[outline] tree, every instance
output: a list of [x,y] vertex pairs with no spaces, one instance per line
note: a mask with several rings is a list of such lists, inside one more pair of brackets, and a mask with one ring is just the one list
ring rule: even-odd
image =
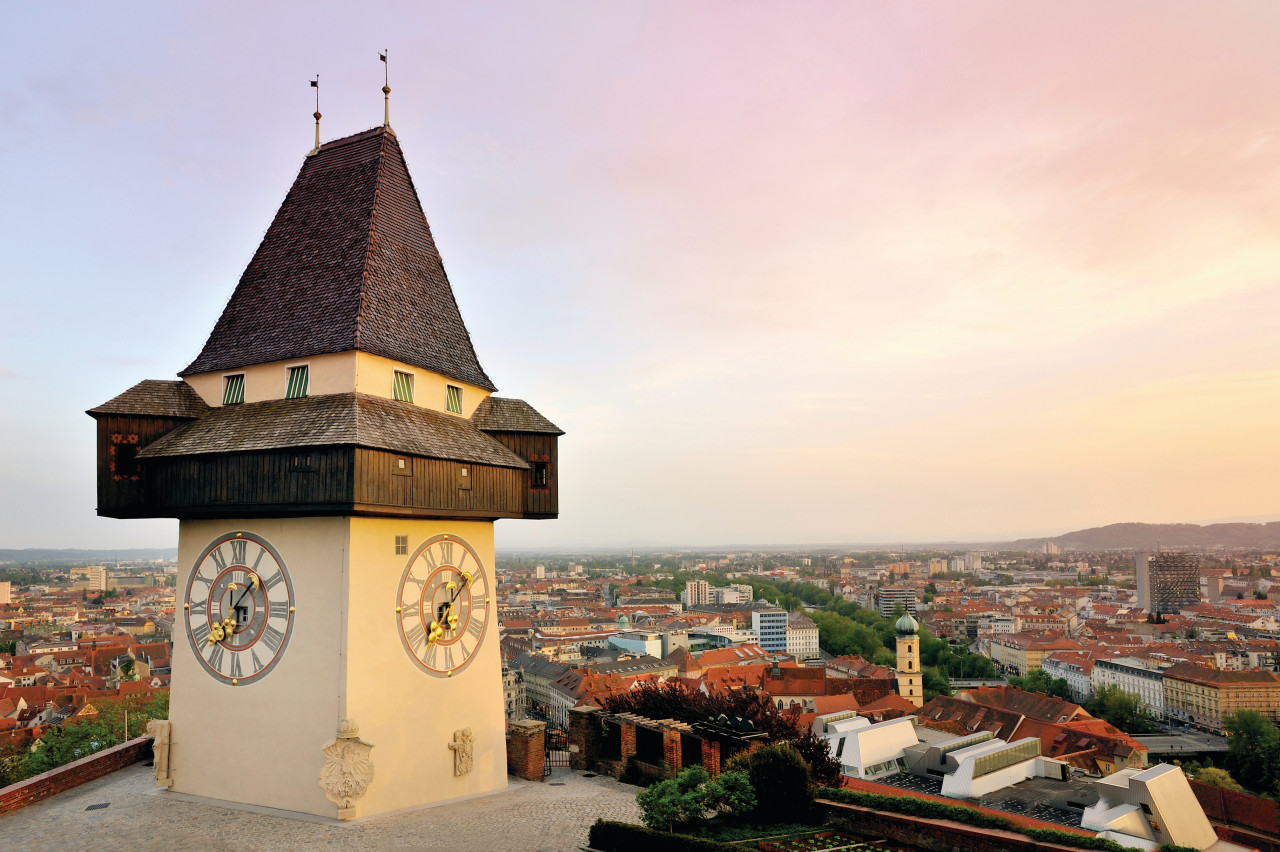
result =
[[927,668],[922,671],[922,686],[924,693],[926,703],[939,695],[951,695],[952,691],[951,684],[944,674],[936,668]]
[[1193,778],[1198,782],[1237,792],[1244,792],[1244,788],[1232,778],[1226,770],[1214,767],[1206,767],[1194,772]]
[[1247,788],[1256,792],[1272,794],[1277,791],[1277,781],[1280,777],[1280,732],[1267,718],[1257,711],[1244,709],[1224,717],[1224,726],[1229,736],[1226,766],[1231,775]]
[[798,751],[785,743],[774,743],[733,757],[726,766],[726,771],[745,772],[756,795],[753,817],[761,823],[803,822],[808,818],[813,804],[815,787],[808,763]]
[[1106,685],[1095,690],[1094,697],[1084,705],[1087,712],[1096,717],[1101,718],[1120,730],[1133,735],[1154,733],[1156,729],[1145,706],[1137,696],[1126,692],[1114,685]]
[[1025,678],[1016,676],[1009,677],[1009,685],[1030,692],[1034,692],[1070,701],[1070,691],[1069,686],[1065,678],[1052,678],[1042,669],[1032,669]]

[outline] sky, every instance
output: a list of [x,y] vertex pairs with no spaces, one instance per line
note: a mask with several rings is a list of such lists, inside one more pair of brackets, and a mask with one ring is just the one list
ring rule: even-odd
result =
[[94,423],[83,413],[145,378],[172,379],[198,352],[314,141],[312,77],[319,74],[325,140],[382,123],[382,49],[390,50],[391,116],[481,362],[504,396],[524,398],[561,427],[560,520],[499,522],[499,548],[983,540],[1049,534],[1120,521],[1181,522],[1280,518],[1280,5],[1267,2],[851,2],[221,3],[8,3],[0,6],[0,250],[0,547],[173,547],[177,522],[96,518]]

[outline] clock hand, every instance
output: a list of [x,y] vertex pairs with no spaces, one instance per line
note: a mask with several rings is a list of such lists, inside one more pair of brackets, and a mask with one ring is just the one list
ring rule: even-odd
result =
[[256,575],[251,573],[249,575],[249,581],[240,596],[233,605],[233,610],[239,607],[240,602],[253,590],[257,589],[260,584]]

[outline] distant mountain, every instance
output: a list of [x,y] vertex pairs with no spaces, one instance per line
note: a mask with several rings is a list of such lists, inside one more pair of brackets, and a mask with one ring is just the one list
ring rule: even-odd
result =
[[108,562],[159,559],[174,559],[177,555],[177,548],[163,548],[104,550],[50,549],[31,548],[29,549],[0,549],[0,562],[30,563],[41,562],[67,563],[74,562]]
[[1061,547],[1088,550],[1115,549],[1154,549],[1158,546],[1163,549],[1200,548],[1217,546],[1268,549],[1280,549],[1280,522],[1264,523],[1221,523],[1205,525],[1177,524],[1119,523],[1067,533],[1056,537],[1018,540],[1014,545],[1026,549],[1038,548],[1048,541]]

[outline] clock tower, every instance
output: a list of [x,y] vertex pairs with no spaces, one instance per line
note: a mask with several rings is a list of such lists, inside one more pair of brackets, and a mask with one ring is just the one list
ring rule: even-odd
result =
[[557,427],[522,400],[501,397],[477,358],[395,134],[388,125],[316,146],[300,171],[200,353],[173,381],[144,381],[88,413],[97,420],[98,514],[117,518],[172,517],[181,519],[166,778],[156,782],[183,794],[350,819],[505,788],[504,705],[496,620],[494,521],[503,518],[556,518],[558,510]]
[[897,678],[899,695],[911,702],[917,707],[922,707],[924,703],[919,645],[919,623],[908,613],[904,613],[895,623],[897,660]]

